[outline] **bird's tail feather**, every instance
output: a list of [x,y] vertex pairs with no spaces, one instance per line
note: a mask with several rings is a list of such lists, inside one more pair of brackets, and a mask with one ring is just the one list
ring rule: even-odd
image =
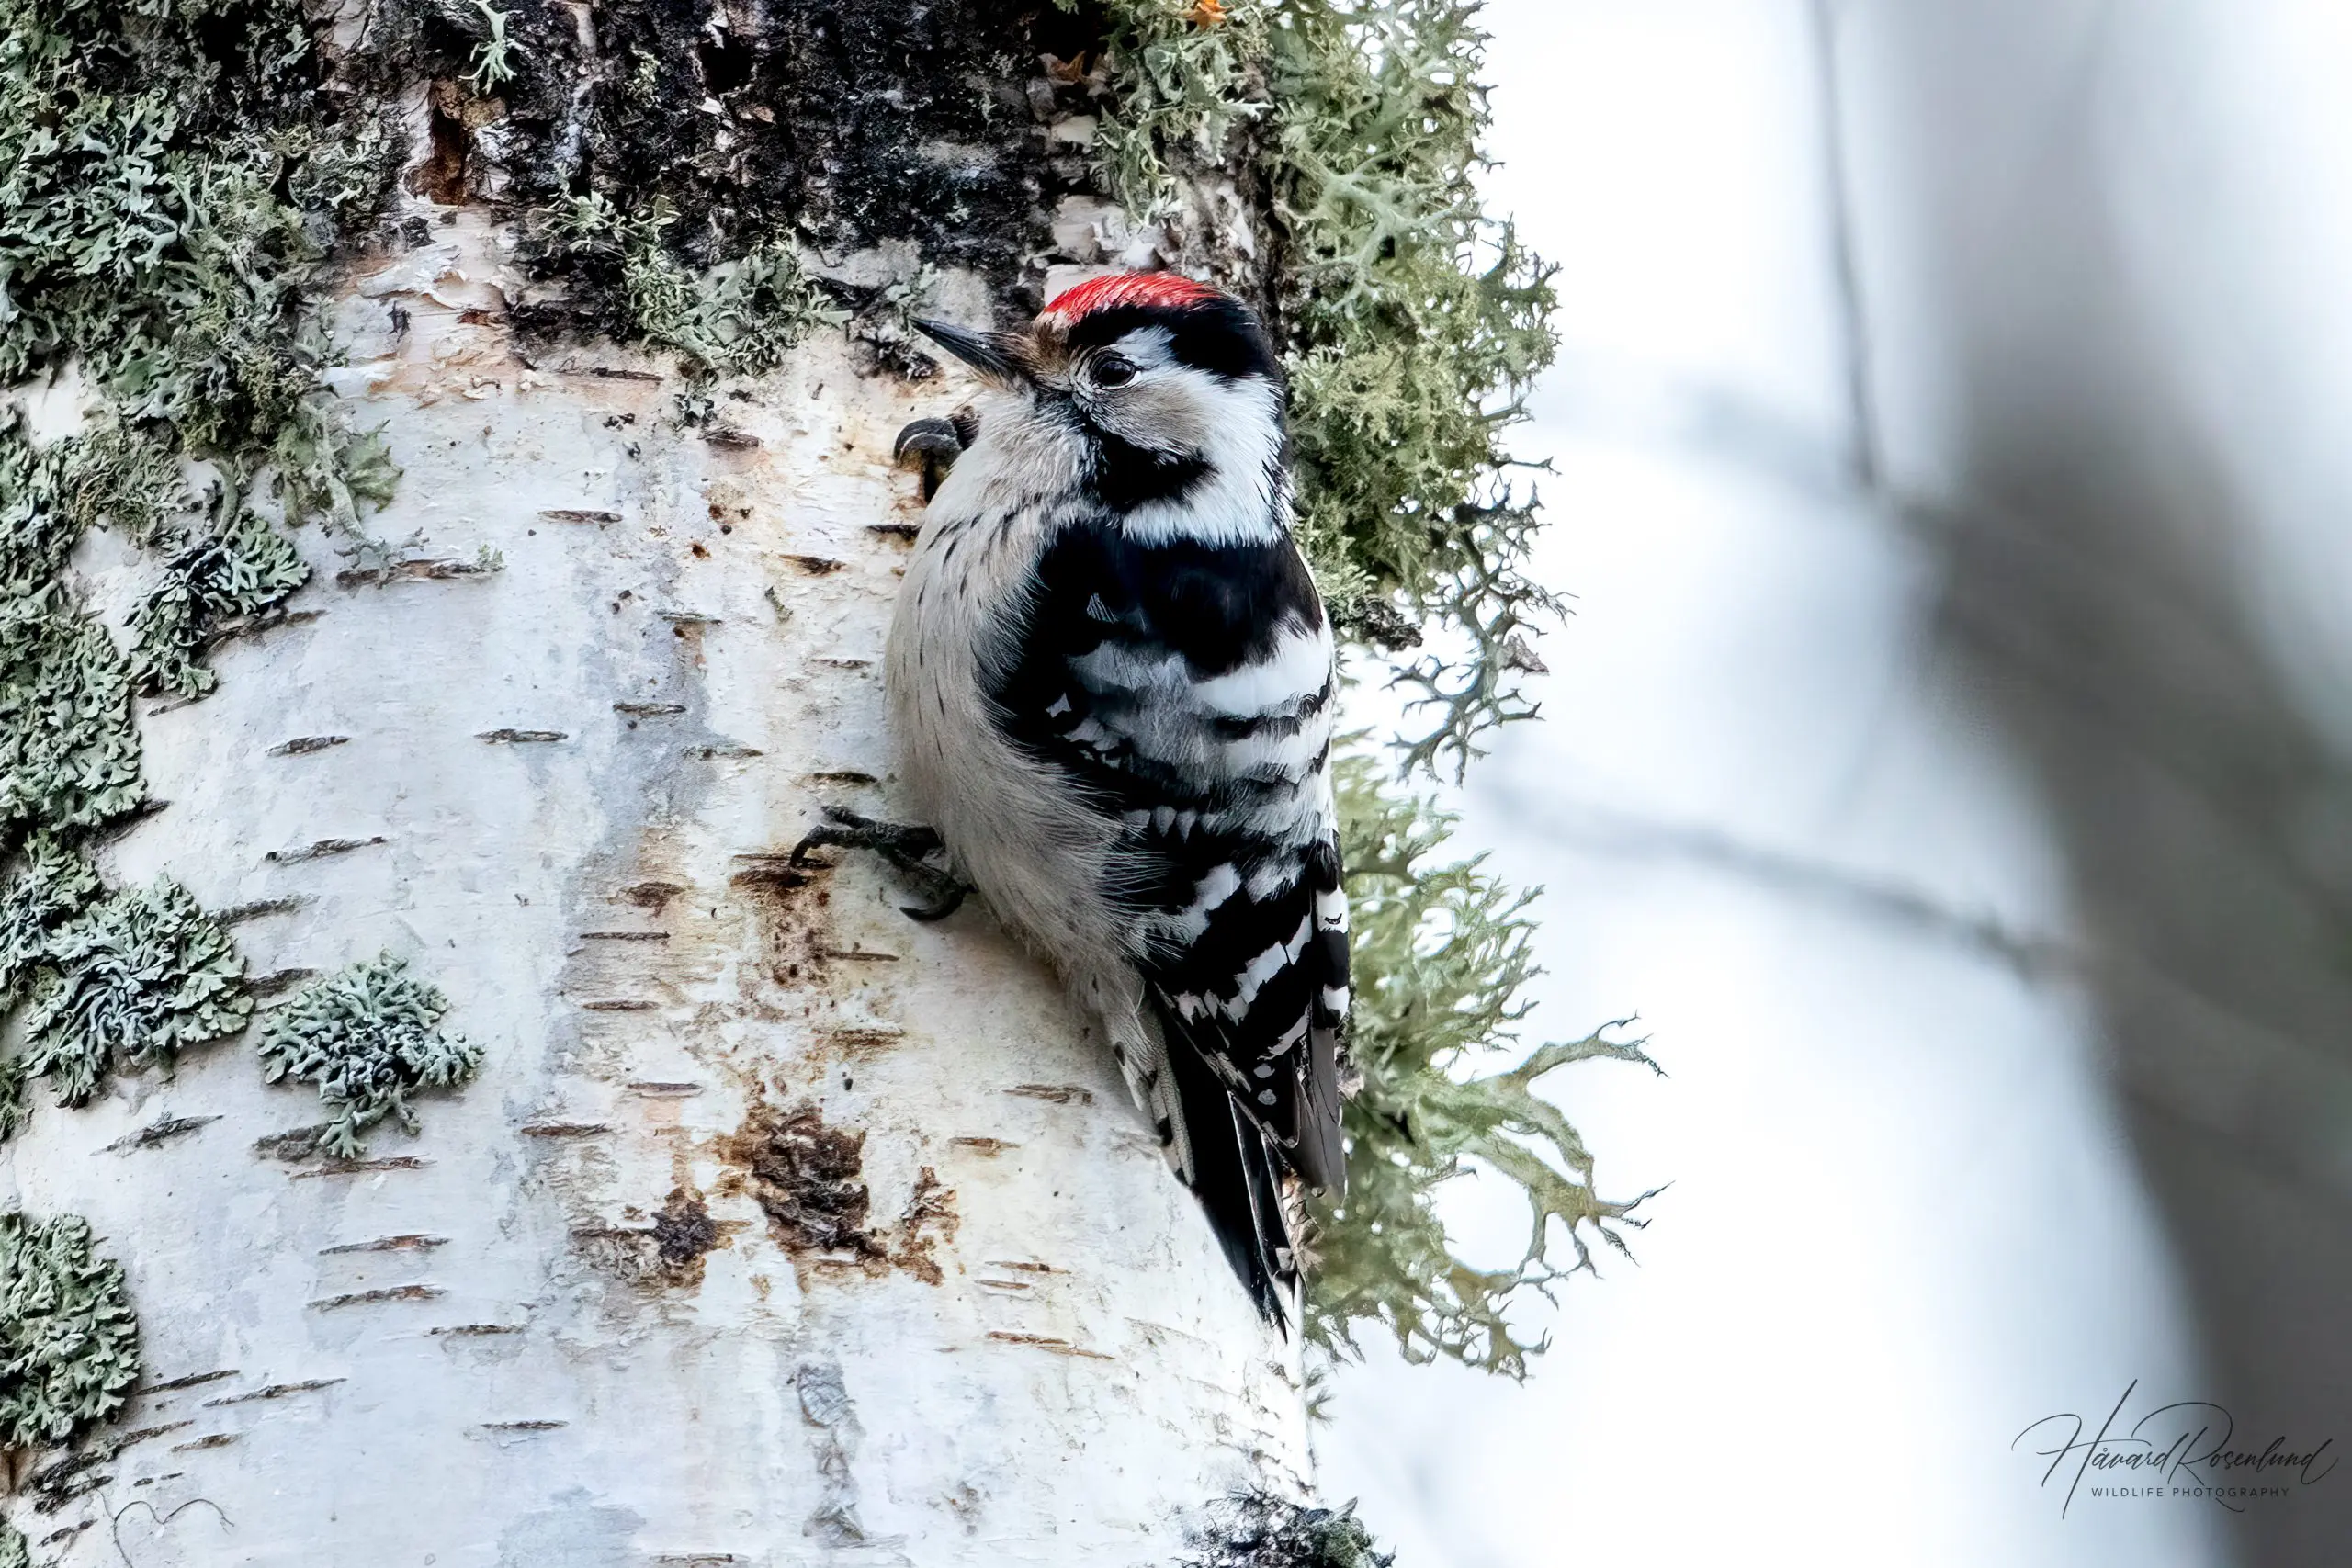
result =
[[1285,1333],[1299,1314],[1301,1284],[1296,1243],[1283,1196],[1280,1168],[1266,1136],[1235,1102],[1229,1091],[1194,1050],[1166,1031],[1165,1074],[1172,1086],[1186,1156],[1179,1170],[1200,1201],[1232,1267],[1261,1314]]
[[1106,1025],[1114,1053],[1137,1105],[1151,1121],[1171,1168],[1198,1198],[1230,1264],[1261,1315],[1284,1332],[1302,1316],[1304,1296],[1295,1216],[1284,1200],[1281,1166],[1268,1139],[1196,1050],[1189,1045],[1156,1000],[1146,1004],[1134,987],[1095,976],[1080,988]]

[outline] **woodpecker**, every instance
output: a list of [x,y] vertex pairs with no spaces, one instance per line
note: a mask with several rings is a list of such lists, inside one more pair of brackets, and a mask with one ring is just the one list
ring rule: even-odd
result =
[[1102,276],[1058,294],[1026,330],[996,333],[920,321],[922,333],[979,374],[984,394],[958,419],[917,421],[899,446],[946,463],[899,596],[887,649],[887,686],[904,784],[935,836],[838,814],[811,841],[869,844],[912,869],[934,842],[1003,922],[1047,959],[1102,1025],[1129,1086],[1262,1314],[1281,1325],[1298,1313],[1298,1188],[1342,1190],[1340,1034],[1349,1005],[1347,919],[1329,767],[1336,705],[1332,630],[1292,532],[1284,386],[1279,364],[1253,312],[1227,294],[1170,273]]

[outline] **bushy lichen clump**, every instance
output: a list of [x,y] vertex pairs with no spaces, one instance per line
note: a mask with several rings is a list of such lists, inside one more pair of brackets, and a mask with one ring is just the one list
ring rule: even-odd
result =
[[[1461,770],[1492,726],[1533,713],[1516,687],[1521,672],[1541,669],[1524,640],[1528,622],[1555,606],[1525,572],[1536,511],[1509,480],[1515,465],[1502,443],[1531,379],[1552,357],[1550,270],[1483,210],[1474,183],[1485,116],[1476,0],[1108,0],[1111,110],[1097,142],[1104,187],[1135,212],[1171,211],[1182,178],[1246,164],[1269,195],[1268,269],[1258,284],[1289,370],[1302,538],[1343,631],[1377,651],[1427,645],[1395,671],[1436,720],[1403,744],[1404,774]],[[1618,1247],[1632,1205],[1601,1199],[1581,1139],[1533,1085],[1555,1067],[1596,1055],[1646,1062],[1637,1046],[1593,1038],[1511,1058],[1511,1032],[1532,966],[1525,901],[1475,863],[1436,863],[1446,822],[1357,759],[1343,764],[1342,814],[1356,929],[1352,1052],[1365,1082],[1347,1111],[1351,1188],[1344,1206],[1322,1208],[1309,1314],[1318,1341],[1351,1348],[1361,1326],[1381,1325],[1414,1359],[1442,1355],[1516,1377],[1535,1348],[1511,1331],[1511,1303],[1559,1277],[1558,1249],[1589,1266],[1589,1235]],[[1516,1267],[1480,1269],[1458,1258],[1435,1211],[1436,1191],[1470,1163],[1493,1170],[1525,1193],[1532,1239]]]
[[391,1115],[413,1133],[418,1125],[409,1098],[422,1089],[452,1087],[472,1077],[481,1061],[480,1047],[437,1027],[448,1006],[443,993],[408,975],[404,961],[389,953],[352,965],[307,987],[270,1019],[258,1043],[267,1081],[288,1077],[315,1084],[332,1119],[318,1134],[317,1146],[335,1158],[358,1158],[365,1131]]
[[1555,602],[1523,573],[1535,510],[1508,481],[1515,465],[1501,436],[1521,417],[1520,398],[1553,355],[1551,270],[1484,211],[1474,184],[1486,115],[1476,0],[1235,0],[1211,7],[1160,0],[1110,0],[1113,108],[1098,139],[1105,186],[1132,210],[1164,210],[1182,175],[1247,162],[1270,196],[1272,260],[1262,287],[1289,373],[1301,537],[1341,626],[1377,649],[1431,648],[1398,671],[1438,719],[1410,744],[1410,762],[1464,764],[1485,728],[1533,712],[1518,693],[1517,675],[1535,666],[1522,632]]
[[789,349],[816,327],[846,321],[845,314],[810,280],[792,246],[773,237],[755,243],[743,255],[696,272],[673,255],[663,237],[678,218],[667,198],[657,197],[638,213],[626,213],[600,192],[591,192],[541,214],[544,233],[565,256],[577,260],[606,259],[617,266],[622,328],[627,334],[677,350],[692,366],[712,373],[753,374],[775,367]]
[[1378,1552],[1370,1532],[1354,1516],[1354,1504],[1337,1509],[1307,1506],[1260,1491],[1238,1495],[1213,1508],[1211,1523],[1195,1540],[1198,1555],[1185,1559],[1179,1568],[1389,1568],[1394,1557]]
[[170,1068],[185,1050],[243,1029],[253,1010],[241,960],[225,931],[201,909],[187,890],[165,877],[148,887],[116,891],[57,929],[46,942],[25,1023],[27,1044],[24,1070],[28,1077],[53,1078],[61,1103],[77,1105],[87,1101],[111,1066]]
[[[1653,1066],[1638,1044],[1601,1037],[1543,1046],[1510,1066],[1474,1076],[1465,1069],[1503,1053],[1526,1009],[1518,993],[1535,971],[1525,894],[1515,894],[1476,861],[1443,863],[1438,858],[1451,820],[1424,805],[1384,792],[1371,762],[1358,755],[1340,764],[1355,955],[1365,977],[1356,989],[1350,1043],[1364,1082],[1345,1108],[1351,1184],[1343,1205],[1323,1211],[1310,1310],[1320,1340],[1353,1348],[1359,1325],[1376,1324],[1392,1332],[1408,1360],[1444,1356],[1518,1378],[1535,1345],[1517,1337],[1508,1316],[1514,1298],[1591,1264],[1587,1233],[1619,1249],[1635,1203],[1603,1200],[1594,1189],[1592,1161],[1581,1139],[1556,1107],[1534,1092],[1542,1077],[1574,1061],[1605,1057]],[[1526,1198],[1530,1235],[1518,1264],[1481,1269],[1459,1258],[1435,1209],[1439,1189],[1464,1171],[1468,1160],[1501,1174]],[[1563,1243],[1574,1259],[1564,1267],[1555,1255]]]
[[119,1264],[94,1257],[88,1223],[70,1215],[40,1223],[20,1213],[0,1213],[0,1444],[21,1450],[67,1441],[121,1409],[141,1369],[136,1327]]
[[28,1540],[12,1524],[0,1520],[0,1568],[31,1568]]

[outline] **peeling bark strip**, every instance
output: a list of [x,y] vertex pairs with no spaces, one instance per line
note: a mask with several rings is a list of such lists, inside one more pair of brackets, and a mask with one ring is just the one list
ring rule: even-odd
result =
[[816,1468],[822,1483],[821,1499],[804,1525],[804,1532],[828,1546],[845,1547],[863,1544],[867,1537],[857,1515],[858,1489],[852,1468],[863,1434],[838,1364],[828,1362],[803,1363],[794,1378],[805,1423],[812,1429],[811,1447]]
[[185,1375],[177,1378],[141,1386],[136,1392],[139,1395],[145,1396],[184,1390],[241,1375],[238,1369],[226,1369],[208,1372]]
[[[329,1178],[363,1176],[387,1172],[418,1170],[425,1168],[432,1162],[421,1156],[392,1156],[389,1157],[355,1160],[330,1160],[320,1168],[299,1170],[288,1173],[289,1179],[298,1180]],[[317,1148],[314,1137],[312,1147]]]
[[[221,925],[235,925],[259,919],[297,912],[310,905],[313,901],[306,896],[291,896],[254,901],[231,908],[215,916],[216,920]],[[311,971],[279,971],[283,974],[310,975]]]
[[990,1331],[986,1337],[993,1341],[1042,1349],[1060,1356],[1109,1361],[1118,1359],[1114,1356],[1077,1346],[1063,1338],[1002,1331]]
[[334,1256],[356,1253],[387,1251],[424,1250],[447,1246],[447,1237],[419,1234],[403,1234],[367,1241],[342,1244],[319,1249],[318,1256]]
[[1079,1086],[1062,1086],[1037,1084],[1021,1084],[1007,1089],[1004,1092],[1012,1096],[1041,1100],[1063,1104],[1077,1103],[1091,1103],[1094,1098],[1091,1090]]
[[348,1292],[311,1302],[308,1305],[314,1310],[336,1310],[352,1306],[388,1303],[433,1300],[447,1293],[444,1288],[424,1284],[411,1284]]
[[220,1116],[203,1116],[163,1119],[107,1145],[102,1152],[121,1153],[152,1146],[187,1135],[220,1120]]
[[446,558],[400,560],[381,567],[348,569],[336,573],[335,583],[345,590],[369,586],[380,587],[396,581],[445,581],[481,577],[492,573],[496,568],[484,562]]
[[288,757],[310,754],[348,743],[350,737],[340,735],[327,735],[298,738],[271,748],[265,754],[271,757]]
[[383,844],[389,841],[384,835],[375,835],[366,838],[342,838],[320,840],[300,848],[268,852],[265,859],[276,863],[294,863],[349,852],[356,850]]
[[247,986],[248,991],[257,998],[267,998],[293,989],[316,977],[319,972],[310,968],[285,968],[251,978]]
[[294,1394],[314,1392],[344,1383],[347,1379],[336,1377],[296,1382],[274,1384],[246,1393],[219,1397],[203,1401],[203,1407],[209,1408],[231,1406],[249,1403],[278,1400]]

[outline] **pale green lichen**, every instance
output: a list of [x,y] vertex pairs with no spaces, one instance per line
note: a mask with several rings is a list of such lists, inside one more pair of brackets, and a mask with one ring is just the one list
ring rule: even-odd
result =
[[[1339,772],[1353,950],[1358,967],[1349,1044],[1364,1081],[1345,1108],[1350,1187],[1341,1204],[1320,1203],[1309,1328],[1322,1343],[1354,1350],[1360,1325],[1385,1327],[1409,1361],[1442,1356],[1517,1378],[1541,1343],[1520,1338],[1510,1319],[1510,1309],[1566,1274],[1591,1267],[1590,1237],[1623,1251],[1621,1227],[1642,1224],[1631,1213],[1646,1196],[1608,1201],[1594,1188],[1592,1157],[1565,1115],[1534,1090],[1542,1077],[1574,1061],[1605,1057],[1656,1067],[1638,1043],[1593,1036],[1518,1055],[1510,1048],[1526,984],[1536,973],[1526,894],[1514,894],[1476,860],[1444,863],[1439,856],[1452,819],[1421,803],[1387,793],[1371,762],[1360,756],[1341,760]],[[1521,1260],[1503,1268],[1480,1268],[1461,1258],[1436,1210],[1441,1187],[1478,1167],[1503,1176],[1525,1197],[1531,1229]]]
[[120,1410],[141,1371],[137,1330],[119,1264],[94,1256],[90,1225],[79,1217],[62,1216],[42,1222],[13,1211],[0,1215],[0,1445],[20,1450],[66,1442]]
[[165,877],[147,886],[111,893],[55,930],[43,947],[25,1021],[27,1074],[52,1080],[61,1103],[76,1106],[89,1100],[110,1068],[170,1070],[183,1052],[243,1029],[252,1012],[242,961],[225,930],[203,911],[186,889]]
[[513,79],[515,73],[512,59],[513,46],[507,35],[510,15],[489,5],[486,0],[473,0],[484,33],[480,42],[476,45],[467,80],[478,92],[487,93],[503,83]]
[[23,1533],[11,1523],[0,1520],[0,1568],[32,1568],[28,1542]]
[[[1199,0],[1113,0],[1106,6],[1103,47],[1113,65],[1115,108],[1102,118],[1092,145],[1102,185],[1128,211],[1149,219],[1171,209],[1178,167],[1225,163],[1228,133],[1263,116],[1269,107],[1261,73],[1268,49],[1269,6],[1255,0],[1204,6]],[[1080,0],[1056,0],[1064,11],[1078,11]]]
[[233,491],[224,493],[221,510],[230,513],[207,529],[184,534],[165,559],[162,581],[134,611],[130,622],[135,643],[130,671],[141,691],[196,697],[209,694],[218,683],[214,672],[195,661],[215,627],[235,618],[254,615],[284,600],[309,579],[310,570],[290,540],[259,517],[239,508]]
[[74,606],[63,585],[52,582],[0,599],[0,846],[36,827],[88,829],[133,810],[146,795],[140,770],[140,749],[130,711],[131,682],[126,662],[102,626]]
[[418,1126],[409,1098],[424,1088],[451,1088],[470,1078],[479,1067],[481,1051],[463,1037],[437,1028],[448,1004],[441,992],[408,975],[404,960],[387,953],[371,962],[356,964],[308,987],[271,1017],[258,1043],[267,1081],[290,1078],[316,1084],[332,1120],[318,1134],[317,1146],[334,1157],[356,1158],[363,1152],[362,1133],[390,1116],[413,1133]]
[[40,830],[26,840],[15,869],[0,881],[0,1013],[25,998],[37,969],[45,960],[58,928],[81,911],[98,895],[101,882],[94,866],[59,834]]
[[574,256],[617,257],[628,334],[676,350],[703,373],[755,374],[775,367],[789,350],[820,325],[838,325],[847,318],[811,280],[790,245],[775,240],[757,242],[744,255],[699,272],[689,268],[663,244],[663,231],[676,222],[676,211],[665,198],[657,197],[642,212],[625,212],[600,193],[592,192],[537,216],[544,234],[560,252]]
[[1338,1509],[1310,1506],[1261,1490],[1238,1494],[1213,1506],[1208,1525],[1194,1533],[1194,1555],[1182,1559],[1177,1568],[1389,1568],[1395,1558],[1380,1552],[1367,1528],[1355,1517],[1353,1502]]
[[[66,1104],[86,1100],[112,1067],[170,1066],[183,1050],[243,1028],[251,1008],[232,944],[182,888],[167,882],[104,897],[81,847],[146,804],[130,698],[140,691],[201,696],[215,682],[198,660],[225,624],[277,604],[307,576],[296,551],[266,513],[356,531],[358,507],[387,496],[393,475],[379,444],[345,428],[319,377],[333,358],[318,310],[335,236],[377,209],[403,153],[396,107],[349,115],[320,96],[311,28],[300,0],[153,0],[121,7],[81,0],[0,0],[0,384],[37,383],[72,368],[86,391],[82,432],[38,445],[15,415],[0,423],[0,1011],[24,1007],[21,1051],[0,1066],[0,1136],[23,1125],[30,1077],[48,1077]],[[74,600],[61,573],[77,541],[104,526],[161,559],[157,585],[131,613],[128,651]],[[190,459],[209,475],[206,506],[187,491]]]

